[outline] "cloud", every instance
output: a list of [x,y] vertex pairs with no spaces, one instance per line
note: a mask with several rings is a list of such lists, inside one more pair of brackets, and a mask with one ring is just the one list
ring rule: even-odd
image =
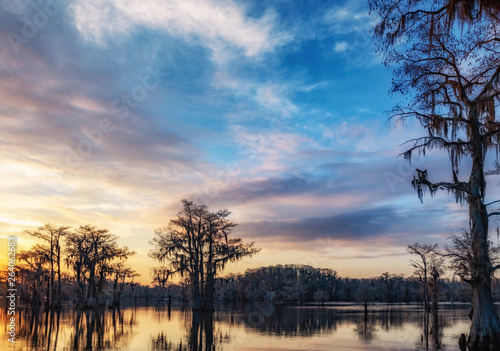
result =
[[328,32],[334,37],[336,42],[333,48],[333,52],[338,53],[344,53],[351,66],[362,67],[369,67],[381,61],[375,53],[374,41],[370,32],[374,25],[374,19],[370,15],[368,6],[366,1],[355,0],[353,1],[347,1],[331,7],[323,16],[323,23],[328,28]]
[[298,107],[293,104],[290,100],[285,97],[284,87],[270,85],[266,85],[257,88],[255,99],[261,105],[272,111],[281,115],[286,118],[298,113]]
[[343,34],[361,31],[361,32],[370,27],[370,19],[371,19],[366,2],[358,0],[352,0],[350,1],[346,1],[340,4],[333,6],[324,14],[323,21],[329,25],[331,30],[337,34]]
[[147,2],[136,0],[110,0],[104,1],[90,0],[81,0],[76,2],[71,6],[77,28],[85,39],[92,40],[104,45],[118,35],[127,35],[141,28],[145,28],[162,31],[174,36],[178,36],[189,41],[208,46],[216,57],[225,55],[224,51],[228,49],[235,49],[245,56],[250,57],[260,55],[271,50],[285,40],[283,35],[274,29],[274,17],[271,11],[256,19],[246,16],[244,7],[229,0],[222,2],[210,0],[152,0]]
[[412,214],[401,214],[393,207],[378,207],[364,210],[348,212],[322,217],[318,217],[250,222],[243,223],[239,226],[239,230],[245,237],[254,239],[261,238],[288,241],[298,243],[323,239],[349,241],[353,242],[379,238],[383,236],[404,236],[406,241],[409,234],[423,234],[425,228],[433,234],[431,222],[439,219],[435,216],[427,216],[428,223],[424,229],[421,225],[417,230],[412,225],[417,221]]
[[[183,107],[189,109],[196,94],[184,94],[182,99],[175,98],[187,90],[182,79],[172,82],[166,74],[155,89],[147,91],[147,96],[124,116],[113,109],[113,101],[141,86],[149,68],[157,68],[156,57],[147,56],[151,53],[148,44],[133,42],[112,50],[81,42],[64,8],[28,41],[20,44],[18,52],[12,47],[7,34],[12,33],[22,34],[23,22],[20,18],[31,18],[36,9],[13,5],[0,13],[0,77],[2,84],[0,91],[0,168],[5,179],[11,179],[0,187],[0,192],[4,201],[0,208],[2,233],[16,233],[23,229],[23,224],[37,225],[48,221],[71,225],[90,223],[107,227],[126,237],[132,229],[145,223],[156,226],[165,215],[164,207],[178,201],[192,188],[191,183],[205,181],[204,169],[209,165],[196,143],[200,128],[191,128],[189,133],[185,133]],[[185,46],[176,44],[177,52],[170,52],[172,60],[161,68],[184,74],[175,67],[182,65],[199,79],[206,79],[192,68],[196,60],[204,60],[202,55],[191,55],[193,65],[186,65]],[[113,126],[109,132],[103,132],[102,123]],[[20,215],[29,221],[20,222]],[[173,44],[163,39],[162,44]]]
[[[302,86],[298,86],[297,83],[277,78],[271,81],[246,77],[238,77],[233,72],[229,72],[226,66],[226,70],[222,69],[218,69],[213,75],[211,85],[215,88],[222,94],[228,95],[241,101],[241,104],[245,104],[246,109],[254,111],[254,119],[269,119],[277,117],[281,120],[285,120],[295,116],[300,112],[299,107],[292,101],[291,96],[297,90],[303,89]],[[237,112],[228,114],[235,123],[245,120],[242,112],[239,107]],[[309,86],[304,88],[310,91],[314,89],[314,87]]]
[[339,41],[341,42],[337,42],[334,47],[334,51],[337,53],[341,53],[346,51],[348,48],[348,43],[345,41]]

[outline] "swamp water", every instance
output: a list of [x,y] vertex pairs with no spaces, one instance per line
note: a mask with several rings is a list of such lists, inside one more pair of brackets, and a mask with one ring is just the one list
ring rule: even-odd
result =
[[15,344],[9,343],[6,326],[9,322],[5,309],[0,310],[0,350],[170,350],[174,351],[195,350],[200,351],[219,350],[223,351],[238,350],[381,350],[459,350],[458,341],[460,334],[469,332],[468,305],[442,305],[437,317],[423,312],[420,305],[389,305],[383,304],[370,306],[368,315],[364,315],[362,307],[353,305],[282,307],[256,303],[232,308],[221,308],[212,313],[193,313],[187,308],[175,306],[170,309],[163,305],[129,307],[97,313],[92,311],[78,312],[66,306],[60,313],[19,306],[16,311],[16,333]]

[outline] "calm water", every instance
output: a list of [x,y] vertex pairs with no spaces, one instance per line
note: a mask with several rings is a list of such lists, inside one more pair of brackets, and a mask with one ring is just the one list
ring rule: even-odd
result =
[[[170,313],[166,307],[129,307],[116,311],[107,311],[103,313],[87,312],[78,313],[68,308],[59,313],[47,313],[17,306],[17,316],[16,344],[9,343],[5,327],[0,328],[0,350],[215,350],[429,350],[459,350],[457,342],[460,334],[468,331],[468,308],[464,306],[443,306],[436,320],[431,314],[428,320],[417,305],[371,306],[367,319],[359,306],[299,307],[277,307],[265,304],[255,304],[237,308],[223,308],[211,314],[195,314],[180,307],[172,307]],[[5,308],[0,313],[0,321],[3,327],[8,323]]]

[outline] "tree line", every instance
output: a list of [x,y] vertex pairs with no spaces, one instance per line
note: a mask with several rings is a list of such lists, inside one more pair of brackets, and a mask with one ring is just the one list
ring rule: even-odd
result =
[[[322,304],[326,302],[347,302],[358,303],[362,305],[376,302],[385,303],[418,303],[426,305],[425,290],[431,290],[433,285],[425,289],[423,280],[417,275],[406,277],[402,274],[393,274],[386,272],[377,277],[363,278],[340,277],[335,270],[327,268],[316,268],[311,266],[290,264],[256,268],[247,270],[244,274],[232,274],[218,279],[216,295],[220,301],[254,301],[271,302],[277,304],[299,304],[311,302]],[[437,285],[437,302],[457,302],[470,303],[472,298],[472,292],[468,284],[456,278],[442,278]],[[500,301],[500,284],[496,279],[493,285],[493,294],[496,301]]]

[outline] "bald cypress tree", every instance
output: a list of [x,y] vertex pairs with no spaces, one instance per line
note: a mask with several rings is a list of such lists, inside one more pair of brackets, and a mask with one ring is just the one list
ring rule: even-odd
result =
[[252,243],[246,244],[239,238],[232,238],[230,235],[237,224],[226,219],[231,213],[227,210],[222,210],[215,212],[209,212],[206,205],[199,205],[187,200],[182,200],[183,206],[176,218],[171,220],[168,226],[160,228],[155,231],[155,236],[150,243],[154,246],[150,253],[151,257],[165,264],[166,271],[162,273],[169,277],[176,274],[189,277],[192,294],[194,310],[208,310],[213,309],[213,295],[215,288],[215,280],[218,273],[223,270],[228,262],[236,262],[244,257],[253,255],[261,250],[254,247]]
[[[59,226],[47,223],[44,225],[39,227],[35,230],[26,230],[25,233],[42,240],[45,244],[37,248],[45,248],[46,252],[44,254],[47,258],[50,274],[49,287],[47,293],[47,306],[51,308],[61,308],[62,304],[61,283],[61,271],[62,249],[62,239],[68,235],[70,227],[66,226]],[[56,280],[57,282],[57,289],[56,286]]]
[[[482,1],[437,0],[433,1],[391,0],[370,0],[371,9],[379,15],[379,22],[374,31],[380,53],[384,55],[385,64],[393,69],[392,93],[403,93],[410,102],[393,107],[392,116],[395,120],[417,119],[425,130],[425,136],[410,141],[405,157],[410,160],[414,152],[423,153],[434,148],[446,150],[450,157],[450,178],[443,181],[435,181],[431,170],[417,170],[412,183],[421,200],[426,192],[432,194],[441,189],[453,193],[457,201],[467,206],[470,241],[469,255],[464,258],[463,280],[470,284],[473,294],[472,319],[468,342],[469,346],[500,345],[500,325],[491,293],[491,279],[497,267],[492,264],[490,256],[489,220],[500,212],[490,209],[491,204],[486,203],[485,157],[490,150],[498,154],[499,146],[500,126],[496,114],[500,89],[500,39],[498,13],[498,2]],[[472,166],[466,176],[459,173],[460,165],[465,159]]]

